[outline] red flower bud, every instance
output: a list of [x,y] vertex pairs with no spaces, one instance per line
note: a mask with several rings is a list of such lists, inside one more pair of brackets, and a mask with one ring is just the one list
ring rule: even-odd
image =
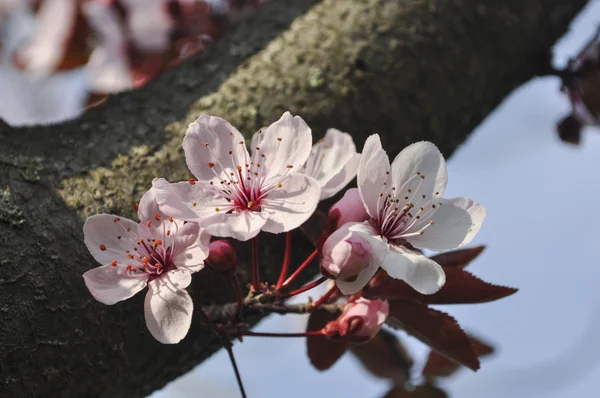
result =
[[328,323],[323,329],[327,337],[334,339],[348,339],[358,343],[363,343],[368,341],[374,337],[380,330],[388,315],[389,309],[388,301],[382,300],[369,300],[364,298],[360,298],[347,304],[343,312],[337,320]]
[[209,248],[209,255],[206,261],[209,266],[226,276],[232,276],[236,273],[238,266],[236,252],[229,242],[225,240],[218,240],[210,243]]

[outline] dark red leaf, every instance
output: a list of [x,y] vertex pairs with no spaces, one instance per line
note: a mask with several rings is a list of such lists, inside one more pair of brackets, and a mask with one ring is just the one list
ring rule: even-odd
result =
[[481,303],[493,301],[506,297],[515,293],[518,289],[490,284],[476,277],[470,273],[460,268],[445,268],[446,283],[438,292],[432,295],[424,295],[417,292],[402,280],[390,280],[375,287],[370,289],[363,294],[368,298],[399,299],[408,300],[428,304],[466,304]]
[[484,245],[475,247],[457,250],[436,255],[431,257],[431,259],[439,264],[443,267],[455,267],[464,268],[481,254],[485,248]]
[[[308,356],[312,365],[318,370],[323,371],[329,368],[346,352],[349,344],[345,341],[341,341],[331,340],[322,336],[310,336],[306,338]],[[307,327],[307,331],[314,331],[322,329],[327,323],[336,319],[339,315],[324,311],[314,311],[309,317]]]
[[361,362],[364,367],[372,374],[378,377],[391,380],[397,385],[403,385],[408,381],[410,374],[410,370],[413,364],[413,360],[408,353],[400,341],[394,334],[384,330],[381,330],[376,337],[364,344],[354,345],[350,346],[351,351]]
[[392,327],[404,330],[443,355],[473,370],[479,369],[479,361],[470,340],[454,318],[447,314],[430,308],[422,304],[404,300],[392,300],[390,304],[389,316],[386,322]]
[[[460,365],[435,351],[431,351],[429,355],[428,360],[422,372],[426,378],[439,377],[446,377],[451,375],[459,369]],[[468,335],[474,350],[478,357],[482,357],[490,354],[494,352],[494,348],[489,345],[470,335]]]
[[417,387],[412,391],[407,391],[401,386],[396,387],[389,391],[383,398],[448,398],[448,394],[444,391],[437,387],[428,383]]

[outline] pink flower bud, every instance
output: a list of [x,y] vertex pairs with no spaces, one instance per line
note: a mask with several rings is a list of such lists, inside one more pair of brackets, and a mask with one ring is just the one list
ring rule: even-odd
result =
[[343,225],[350,222],[362,222],[368,220],[369,216],[366,210],[357,188],[351,188],[346,191],[343,197],[330,208],[329,213],[329,218],[336,221],[335,225],[335,229],[339,229]]
[[236,272],[238,266],[236,252],[229,242],[225,240],[217,240],[210,243],[209,248],[209,255],[206,261],[212,268],[226,276],[233,276]]
[[364,343],[373,338],[380,330],[388,315],[389,309],[388,301],[382,300],[369,300],[364,298],[360,298],[356,300],[349,302],[345,307],[343,312],[338,319],[327,324],[323,330],[327,337],[332,338],[343,338],[350,339],[356,342]]
[[348,281],[355,279],[358,275],[368,264],[371,257],[370,247],[364,240],[361,235],[350,230],[347,224],[330,235],[324,243],[322,250],[321,272],[325,275],[333,278]]

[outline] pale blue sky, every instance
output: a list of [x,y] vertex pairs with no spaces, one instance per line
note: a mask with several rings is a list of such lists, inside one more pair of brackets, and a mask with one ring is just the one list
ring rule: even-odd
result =
[[[543,78],[531,82],[513,93],[474,133],[449,162],[449,184],[446,196],[470,196],[488,208],[487,220],[473,244],[488,244],[488,249],[470,269],[479,276],[495,283],[519,287],[522,291],[507,299],[485,305],[445,307],[464,327],[498,346],[499,354],[485,361],[480,372],[463,371],[447,384],[452,396],[463,398],[532,398],[565,398],[594,396],[600,386],[600,344],[600,299],[597,287],[600,281],[600,166],[600,130],[587,128],[580,148],[561,143],[554,131],[556,121],[569,111],[569,102],[559,91],[559,81],[554,78]],[[334,396],[356,398],[381,397],[387,389],[386,383],[368,376],[351,356],[346,356],[328,372],[320,373],[312,369],[305,355],[303,339],[248,339],[234,347],[250,398],[296,398]],[[226,353],[220,352],[185,376],[170,384],[161,392],[153,394],[152,398],[239,397]],[[600,2],[594,1],[576,20],[570,33],[556,46],[556,61],[560,66],[586,42],[600,22]],[[260,324],[258,331],[302,330],[304,322],[301,318],[274,316]],[[414,352],[422,358],[426,350],[412,339],[406,338]]]

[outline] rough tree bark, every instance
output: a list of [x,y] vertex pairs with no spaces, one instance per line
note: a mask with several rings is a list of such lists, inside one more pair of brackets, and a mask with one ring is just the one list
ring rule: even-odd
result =
[[[235,30],[205,54],[168,73],[144,89],[111,98],[107,105],[67,124],[16,129],[0,123],[0,397],[54,396],[142,397],[192,368],[220,347],[196,319],[189,336],[178,346],[164,346],[152,340],[143,323],[142,297],[110,307],[93,302],[80,275],[95,264],[82,243],[81,227],[85,216],[103,211],[132,216],[131,206],[148,187],[152,177],[163,176],[175,181],[189,177],[182,158],[181,139],[187,124],[202,112],[223,116],[248,134],[289,110],[304,117],[318,137],[331,125],[353,133],[360,144],[369,133],[379,132],[390,154],[394,154],[408,143],[425,139],[435,142],[447,156],[464,140],[469,132],[513,89],[537,74],[542,59],[586,0],[454,0],[326,0],[313,7],[317,0],[274,0],[254,19]],[[233,297],[219,277],[203,270],[191,287],[199,302],[227,302]],[[280,263],[282,245],[270,238],[262,258],[263,273],[274,281],[273,268]],[[297,258],[310,244],[298,237]],[[269,43],[299,15],[307,12],[281,34]]]

